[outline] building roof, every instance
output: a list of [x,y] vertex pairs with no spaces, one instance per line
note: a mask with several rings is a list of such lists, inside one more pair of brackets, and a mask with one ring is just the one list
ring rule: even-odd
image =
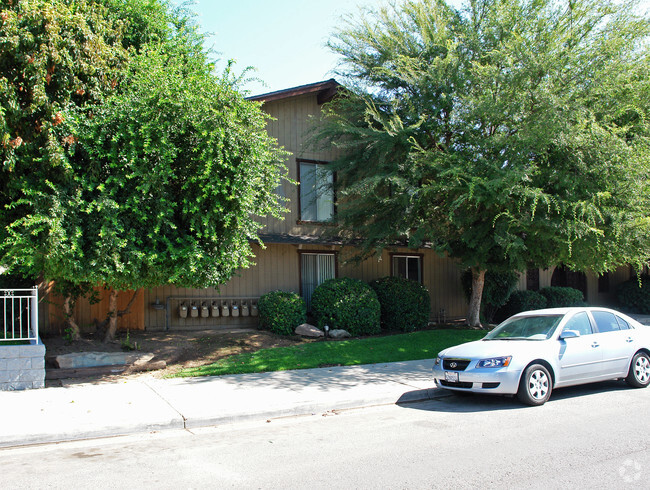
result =
[[249,100],[264,102],[270,102],[287,98],[308,94],[317,93],[318,100],[318,104],[322,104],[331,100],[336,93],[340,85],[337,81],[333,79],[327,80],[295,87],[253,96],[246,98]]
[[259,236],[264,243],[273,244],[302,244],[325,245],[343,245],[343,241],[339,237],[326,236],[296,235],[285,233],[260,233]]

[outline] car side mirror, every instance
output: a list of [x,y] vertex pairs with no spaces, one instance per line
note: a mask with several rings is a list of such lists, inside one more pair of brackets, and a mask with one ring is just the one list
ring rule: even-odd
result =
[[575,338],[580,336],[579,332],[575,330],[566,330],[561,333],[561,334],[559,338],[563,340],[566,339],[571,338]]

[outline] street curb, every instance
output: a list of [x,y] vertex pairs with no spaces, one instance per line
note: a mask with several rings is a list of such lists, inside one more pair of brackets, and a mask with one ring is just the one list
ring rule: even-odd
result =
[[131,435],[169,430],[188,430],[196,428],[230,425],[245,422],[264,422],[275,419],[332,413],[338,411],[390,405],[406,405],[449,396],[446,391],[430,385],[428,360],[328,368],[308,370],[172,380],[145,379],[113,384],[75,385],[1,394],[0,403],[7,412],[17,414],[13,419],[0,420],[0,448],[5,448]]
[[30,434],[20,437],[0,440],[0,449],[15,448],[32,445],[69,442],[84,440],[132,435],[140,433],[157,432],[167,430],[192,429],[234,424],[246,422],[261,421],[283,418],[322,414],[333,411],[368,408],[373,406],[400,405],[421,402],[443,397],[449,395],[434,389],[423,389],[404,393],[396,401],[394,397],[383,396],[371,399],[367,398],[329,403],[313,403],[307,402],[288,408],[242,412],[237,414],[217,415],[213,417],[187,418],[180,414],[167,422],[161,422],[148,424],[136,424],[129,426],[99,428],[95,430],[87,430],[73,434],[67,432],[55,434],[46,433],[38,434]]
[[7,449],[16,448],[33,445],[69,442],[130,435],[150,432],[156,432],[173,429],[184,429],[184,421],[180,418],[165,423],[145,424],[138,424],[130,427],[110,428],[103,428],[95,430],[89,430],[72,434],[68,433],[50,434],[32,434],[17,438],[4,439],[0,441],[0,449]]
[[185,418],[185,428],[190,429],[249,422],[257,420],[261,421],[282,418],[322,414],[329,412],[341,410],[360,409],[377,406],[394,405],[403,405],[422,402],[447,397],[451,394],[434,388],[430,388],[405,392],[396,400],[394,396],[385,396],[374,398],[368,398],[328,403],[315,403],[305,402],[289,408],[282,408],[242,413],[211,417],[193,418],[189,417]]

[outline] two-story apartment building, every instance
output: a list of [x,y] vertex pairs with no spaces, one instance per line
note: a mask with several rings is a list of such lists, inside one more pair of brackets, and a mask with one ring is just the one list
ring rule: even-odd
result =
[[[283,221],[268,217],[261,234],[265,248],[253,244],[256,265],[242,272],[219,289],[196,290],[164,286],[146,291],[144,321],[146,328],[230,327],[256,324],[256,319],[251,315],[256,300],[265,293],[277,289],[297,292],[305,298],[308,304],[315,287],[325,280],[334,277],[352,277],[366,281],[393,274],[400,275],[425,283],[431,292],[432,310],[435,318],[444,311],[445,317],[459,317],[465,314],[466,304],[460,285],[458,268],[451,260],[440,257],[431,250],[413,250],[397,248],[383,253],[380,258],[367,260],[359,265],[346,263],[352,251],[342,246],[332,234],[332,227],[327,223],[335,212],[335,201],[331,186],[334,176],[326,164],[336,156],[332,151],[316,151],[307,145],[309,125],[313,123],[311,117],[319,114],[322,105],[333,98],[339,85],[334,79],[262,95],[251,98],[263,103],[262,109],[269,114],[268,132],[291,154],[287,162],[290,179],[298,182],[298,186],[285,182],[278,189],[278,193],[289,200],[287,206],[289,211]],[[207,316],[180,318],[179,307],[183,302],[189,305],[192,301],[199,305],[225,304],[230,306],[227,318],[221,310],[219,317]],[[156,301],[169,306],[169,311],[154,309]],[[239,306],[239,317],[233,317],[233,302]],[[242,316],[242,302],[248,306],[248,317]]]
[[[261,234],[265,247],[253,244],[255,266],[245,270],[218,289],[191,289],[163,286],[144,291],[130,314],[119,319],[120,328],[143,329],[181,329],[249,327],[257,324],[256,303],[260,296],[272,290],[293,291],[302,295],[308,304],[315,287],[325,280],[334,277],[350,277],[368,281],[390,275],[398,275],[423,283],[431,293],[431,321],[461,318],[467,314],[467,305],[460,283],[460,270],[455,262],[428,249],[396,248],[384,251],[380,256],[355,265],[347,262],[352,250],[340,244],[328,222],[335,212],[335,198],[330,185],[335,177],[326,164],[336,156],[333,150],[316,151],[307,145],[309,126],[321,110],[321,106],[334,96],[339,86],[334,79],[251,97],[262,104],[263,110],[269,114],[268,132],[291,154],[287,162],[290,177],[298,186],[285,182],[276,191],[288,199],[288,212],[283,221],[268,217]],[[529,271],[521,276],[520,289],[533,289],[553,285],[569,285],[583,289],[589,302],[599,304],[611,302],[614,284],[627,279],[630,273],[624,268],[604,278],[558,270]],[[93,319],[105,317],[106,301],[92,306],[81,300],[76,311],[79,324],[90,324]],[[49,319],[54,323],[62,317],[53,309]],[[124,294],[121,301],[126,303],[128,294]]]

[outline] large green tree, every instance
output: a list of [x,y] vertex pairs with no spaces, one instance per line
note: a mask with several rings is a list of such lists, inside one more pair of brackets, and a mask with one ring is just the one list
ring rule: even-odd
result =
[[635,15],[635,3],[600,0],[471,0],[458,10],[439,0],[409,0],[347,19],[329,44],[343,58],[339,71],[349,89],[327,107],[316,140],[341,148],[341,158],[334,162],[339,190],[338,220],[344,234],[352,240],[362,239],[364,253],[405,242],[414,247],[428,245],[471,268],[473,277],[468,322],[479,326],[480,301],[486,270],[516,270],[562,263],[572,268],[600,272],[628,263],[639,265],[648,261],[648,194],[650,91],[648,48],[649,20]]
[[[246,101],[230,68],[217,76],[200,34],[187,15],[158,0],[90,0],[70,2],[47,1],[17,2],[7,10],[15,17],[17,37],[23,36],[24,30],[51,32],[50,13],[59,24],[70,23],[67,45],[48,38],[33,44],[46,47],[57,56],[69,60],[68,78],[74,78],[77,67],[86,61],[93,81],[106,81],[96,88],[70,83],[54,94],[48,94],[49,83],[45,75],[45,106],[53,107],[45,117],[51,144],[42,141],[43,128],[34,130],[39,139],[21,135],[25,125],[5,116],[5,138],[21,137],[22,145],[6,145],[3,175],[3,202],[5,209],[0,262],[73,286],[102,284],[111,289],[108,340],[116,333],[117,291],[167,284],[189,287],[217,286],[229,280],[236,271],[251,264],[250,240],[257,240],[258,217],[271,214],[279,217],[282,209],[274,190],[285,171],[283,153],[265,131],[265,118],[258,104]],[[9,91],[20,93],[24,77],[19,72],[4,78]],[[13,57],[29,56],[23,39],[17,41]],[[89,31],[75,32],[79,20],[71,17],[76,11],[87,22]],[[96,94],[93,100],[76,100],[77,96],[88,97],[87,93]],[[92,38],[102,49],[85,46]],[[97,11],[101,13],[91,21],[85,15]],[[20,167],[23,182],[15,180]]]

